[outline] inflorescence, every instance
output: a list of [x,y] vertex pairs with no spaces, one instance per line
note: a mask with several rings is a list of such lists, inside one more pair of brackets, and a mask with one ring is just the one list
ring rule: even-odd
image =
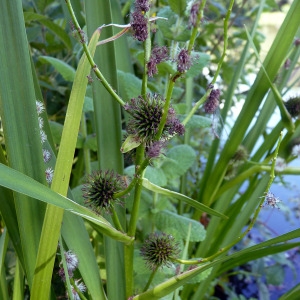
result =
[[142,42],[146,40],[148,36],[148,20],[145,16],[145,12],[149,11],[150,7],[149,1],[145,0],[136,0],[135,3],[135,10],[131,15],[131,20],[130,24],[133,31],[133,37],[139,41],[143,41]]
[[127,129],[127,133],[133,135],[138,142],[145,143],[148,149],[148,153],[152,153],[151,155],[159,152],[157,148],[162,148],[166,140],[171,136],[176,134],[183,135],[185,131],[184,127],[176,116],[175,110],[171,107],[168,110],[168,114],[162,134],[159,140],[155,140],[163,113],[165,101],[160,95],[156,94],[152,95],[148,93],[145,98],[141,96],[132,99],[127,103],[125,104],[124,109],[132,116],[128,123]]
[[140,253],[143,258],[146,262],[146,264],[152,271],[160,267],[170,267],[178,254],[179,254],[179,250],[178,245],[175,241],[174,237],[172,235],[168,235],[164,233],[151,233],[148,238],[140,249]]
[[[76,254],[70,250],[66,252],[64,252],[67,268],[69,278],[73,278],[75,270],[78,268],[78,264],[79,262]],[[78,290],[82,293],[86,291],[86,287],[82,281],[81,283],[81,279],[78,279],[73,281],[73,283],[72,287],[71,287],[74,300],[79,300],[81,299],[77,291]],[[60,268],[58,272],[58,274],[61,278],[64,283],[66,280],[65,270],[64,270],[62,262],[60,264]],[[76,285],[76,288],[73,286]]]
[[114,194],[123,190],[126,188],[126,184],[122,176],[113,172],[108,170],[106,171],[99,170],[88,176],[87,182],[82,189],[84,193],[83,196],[86,200],[85,202],[91,209],[97,213],[105,212],[110,213],[115,204],[123,204],[119,199],[114,199]]
[[268,191],[263,198],[265,198],[264,205],[265,205],[275,208],[279,208],[277,204],[281,202],[279,198],[275,196],[272,192]]
[[[44,105],[41,101],[36,100],[36,108],[38,116],[38,121],[40,133],[40,136],[42,144],[44,144],[47,140],[47,136],[44,130],[43,131],[44,122],[43,118],[40,116],[44,111],[45,110]],[[47,167],[45,170],[45,175],[47,183],[51,184],[53,178],[54,172],[54,171],[51,167]],[[44,148],[43,149],[43,159],[45,164],[49,162],[50,161],[52,156],[50,151]]]

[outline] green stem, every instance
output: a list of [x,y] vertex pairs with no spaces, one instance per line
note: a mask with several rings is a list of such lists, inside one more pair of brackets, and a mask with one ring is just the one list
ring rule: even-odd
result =
[[[192,109],[193,91],[193,78],[191,77],[187,77],[186,80],[186,94],[185,98],[186,108],[186,113],[187,113]],[[180,187],[180,193],[182,194],[186,194],[188,178],[188,174],[184,174],[181,178]],[[186,128],[184,136],[184,144],[188,145],[190,144],[191,130],[190,128]],[[179,203],[178,213],[181,215],[183,214],[183,210],[184,206],[183,205],[183,201],[180,200]]]
[[158,265],[153,271],[151,274],[145,287],[143,290],[143,292],[147,291],[156,273],[158,269]]
[[204,95],[193,107],[189,113],[183,121],[182,124],[185,125],[186,125],[191,118],[196,112],[201,105],[205,102],[210,93],[212,89],[208,89]]
[[[129,236],[134,237],[135,235],[136,227],[138,216],[139,207],[141,195],[142,187],[143,171],[142,174],[137,176],[137,182],[135,188],[134,201],[129,224],[128,233]],[[142,144],[137,148],[136,153],[136,168],[138,174],[140,166],[140,165],[144,160],[144,156],[145,146]]]
[[[70,0],[65,0],[68,9],[75,27],[81,41],[83,49],[92,68],[95,74],[100,81],[106,89],[111,95],[119,104],[123,106],[125,103],[110,85],[101,72],[95,63],[91,54],[87,46],[87,43],[85,42],[84,33],[79,24],[73,10]],[[97,30],[101,31],[100,27]]]
[[[137,180],[135,187],[134,199],[128,230],[127,234],[132,237],[135,237],[137,220],[138,220],[138,215],[140,203],[142,188],[142,181],[144,172],[142,172],[141,175],[136,175]],[[133,266],[134,246],[134,242],[129,245],[125,245],[124,253],[125,255],[125,267],[126,293],[126,297],[128,298],[133,295],[134,288],[133,277]],[[142,143],[136,150],[136,174],[139,173],[140,164],[144,162],[144,155],[145,147]]]
[[192,50],[194,46],[195,41],[198,34],[198,29],[201,21],[203,17],[203,14],[204,8],[206,4],[206,0],[202,0],[200,5],[199,7],[199,11],[197,17],[196,23],[192,30],[192,32],[188,47],[188,52],[190,53]]
[[147,28],[148,26],[148,31],[149,33],[147,38],[144,43],[144,69],[142,83],[141,95],[145,98],[146,97],[148,80],[148,75],[147,64],[150,58],[151,50],[151,40],[150,29],[150,25],[148,22]]
[[149,164],[150,160],[149,158],[145,158],[143,162],[139,166],[137,169],[133,179],[126,189],[120,192],[114,194],[114,199],[121,197],[127,194],[134,188],[137,183],[137,182],[146,168]]
[[121,224],[117,214],[114,208],[114,206],[111,210],[112,214],[112,219],[115,226],[117,230],[122,231],[120,232],[125,232]]
[[220,196],[226,191],[241,182],[242,182],[254,174],[265,171],[270,172],[271,170],[271,166],[260,165],[256,165],[248,169],[244,172],[238,175],[238,176],[222,185],[216,194],[216,199]]
[[[171,79],[170,79],[168,83],[168,87],[167,92],[166,99],[163,110],[163,114],[161,118],[158,130],[155,137],[155,140],[159,140],[161,136],[167,119],[169,107],[170,106],[171,98],[175,82],[175,80]],[[174,79],[174,76],[173,77]]]
[[226,16],[224,20],[224,39],[223,52],[220,60],[218,64],[217,69],[215,73],[214,77],[211,83],[214,84],[216,81],[221,69],[221,67],[226,56],[226,52],[228,44],[228,24],[230,17],[232,9],[234,2],[234,0],[231,0]]
[[[217,69],[211,83],[212,85],[216,82],[217,78],[219,75],[223,62],[226,56],[226,52],[228,44],[228,24],[234,2],[234,0],[231,0],[226,16],[224,20],[224,41],[223,52],[219,62],[218,63]],[[184,126],[191,118],[195,113],[200,106],[204,103],[212,90],[212,88],[209,88],[204,95],[195,105],[187,116],[182,123],[183,123]],[[203,5],[204,5],[206,1],[202,1],[201,5],[199,9],[202,11],[204,7]],[[189,47],[189,49],[192,49],[193,45],[190,41]],[[199,17],[203,12],[202,12],[197,16]],[[193,32],[196,30],[194,27]],[[192,34],[191,41],[192,39],[193,35]]]

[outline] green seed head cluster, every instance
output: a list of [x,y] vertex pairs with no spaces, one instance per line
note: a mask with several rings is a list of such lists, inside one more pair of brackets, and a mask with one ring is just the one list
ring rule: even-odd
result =
[[172,263],[176,257],[179,253],[178,245],[175,241],[174,237],[172,235],[168,235],[164,233],[152,233],[148,238],[143,245],[140,250],[141,255],[145,260],[148,267],[152,270],[165,266],[170,267]]
[[95,172],[89,176],[87,182],[84,186],[82,190],[84,192],[83,196],[86,200],[86,204],[89,206],[97,213],[104,211],[109,213],[114,205],[116,203],[120,203],[120,200],[113,198],[114,194],[125,189],[126,187],[125,181],[123,180],[122,176],[116,174],[112,171],[100,171]]
[[[127,130],[128,133],[134,135],[138,141],[151,145],[155,140],[156,135],[158,131],[159,125],[163,114],[163,110],[165,101],[160,95],[156,94],[152,95],[148,94],[145,98],[141,96],[131,99],[124,107],[132,117],[128,123]],[[168,113],[167,119],[162,133],[161,140],[165,140],[166,138],[175,134],[183,135],[184,131],[184,127],[177,118],[175,112],[173,108],[169,108]]]

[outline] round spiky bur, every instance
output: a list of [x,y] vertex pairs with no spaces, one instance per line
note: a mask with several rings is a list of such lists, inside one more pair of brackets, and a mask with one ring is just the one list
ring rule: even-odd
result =
[[[163,114],[163,110],[165,101],[161,96],[156,94],[152,95],[148,94],[145,98],[139,96],[130,100],[124,107],[132,117],[128,123],[127,132],[135,137],[137,141],[144,142],[149,145],[155,141],[156,134],[158,130],[161,119]],[[178,134],[182,135],[184,132],[184,127],[176,117],[174,109],[170,108],[169,107],[167,119],[165,125],[161,138],[165,138],[171,135]]]
[[165,266],[170,267],[172,263],[176,257],[179,253],[178,245],[175,241],[174,237],[172,235],[168,235],[164,233],[153,233],[152,235],[151,233],[140,250],[140,254],[146,262],[146,265],[152,270]]
[[114,194],[123,190],[126,188],[126,184],[121,175],[116,174],[112,171],[100,171],[95,172],[89,176],[87,182],[82,189],[84,193],[83,196],[86,200],[85,203],[89,206],[97,213],[104,211],[109,213],[113,207],[115,203],[120,203],[120,200],[113,198]]

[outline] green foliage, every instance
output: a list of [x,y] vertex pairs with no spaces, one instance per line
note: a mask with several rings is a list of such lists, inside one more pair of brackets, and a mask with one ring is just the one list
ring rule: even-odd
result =
[[40,56],[39,59],[42,63],[48,63],[52,65],[56,70],[57,72],[61,74],[63,78],[67,81],[69,81],[73,82],[75,74],[75,69],[66,63],[55,58],[51,57],[44,56]]
[[168,211],[160,211],[155,215],[155,219],[156,225],[158,229],[164,232],[169,232],[175,234],[178,239],[186,239],[186,234],[188,231],[190,225],[191,229],[190,242],[196,242],[203,241],[205,237],[205,231],[203,225],[196,221],[183,216],[178,215]]
[[[244,300],[229,284],[232,278],[254,278],[261,298],[269,299],[268,285],[280,286],[284,281],[284,265],[295,271],[293,261],[285,256],[286,252],[299,246],[300,229],[276,236],[265,226],[260,225],[260,211],[266,207],[266,198],[273,205],[281,205],[269,190],[276,175],[285,184],[284,174],[300,175],[299,167],[286,166],[278,170],[279,155],[288,163],[296,158],[291,148],[299,144],[299,121],[285,109],[286,92],[299,82],[299,75],[294,70],[299,66],[299,25],[300,1],[291,1],[285,19],[264,59],[262,44],[265,38],[258,25],[262,13],[283,10],[283,4],[274,0],[228,1],[197,1],[175,0],[151,1],[150,11],[137,12],[150,31],[145,41],[134,40],[130,35],[136,28],[131,23],[139,3],[113,0],[61,1],[54,0],[16,1],[3,0],[0,13],[0,115],[1,119],[0,142],[0,227],[0,299],[53,299],[65,297],[67,292],[70,299],[185,299],[197,300],[213,298],[217,286],[223,286],[224,296]],[[87,208],[81,191],[88,176],[99,169],[117,174],[127,188],[112,194],[110,200],[123,203],[112,207],[111,214],[94,212]],[[181,252],[162,268],[150,270],[140,254],[141,246],[148,243],[148,235],[159,231],[174,237]],[[152,114],[128,111],[128,102],[146,94],[159,95],[163,100],[163,108],[154,104]],[[141,118],[139,131],[151,130],[153,139],[143,142],[129,130],[132,118]],[[71,272],[64,258],[71,250],[80,262]],[[93,194],[100,203],[108,196],[100,184]],[[279,299],[298,299],[299,285]],[[205,114],[204,103],[215,100],[217,111]],[[242,145],[249,154],[248,160],[240,160],[236,152]],[[87,287],[74,296],[71,287],[79,284],[78,279]],[[218,138],[218,126],[225,126],[227,133]],[[200,10],[191,16],[191,5],[197,2]],[[237,117],[233,116],[236,106],[243,106]],[[216,88],[220,90],[220,99],[213,99]],[[166,46],[161,53],[151,50]],[[97,41],[111,40],[96,47]],[[167,52],[167,58],[160,59],[163,51]],[[220,121],[218,117],[218,107],[222,108]],[[259,239],[254,239],[252,232],[259,234]],[[41,105],[43,111],[37,111],[37,105]],[[270,131],[270,121],[276,119]],[[246,263],[249,271],[242,270]]]
[[183,175],[194,163],[196,158],[196,154],[194,149],[191,147],[187,145],[178,145],[173,147],[166,153],[166,157],[163,162],[161,167],[169,180],[175,179]]

